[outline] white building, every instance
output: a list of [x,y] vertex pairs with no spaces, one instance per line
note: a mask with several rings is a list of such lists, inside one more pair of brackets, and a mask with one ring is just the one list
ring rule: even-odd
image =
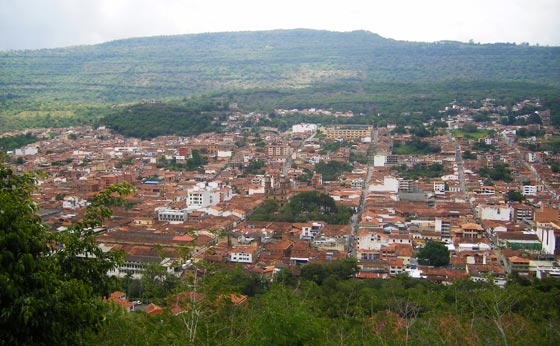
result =
[[433,185],[433,189],[435,193],[444,193],[446,188],[446,185],[444,181],[434,181]]
[[377,167],[381,167],[385,166],[386,160],[386,156],[384,155],[375,155],[374,158],[374,166]]
[[538,191],[538,187],[533,185],[524,185],[522,194],[525,196],[536,196]]
[[188,215],[187,208],[182,209],[178,210],[176,209],[160,208],[156,208],[156,210],[158,217],[158,221],[179,222],[183,222],[188,221]]
[[230,262],[241,263],[254,263],[256,258],[257,248],[253,246],[235,246],[231,251],[229,257]]
[[478,214],[482,220],[508,221],[512,221],[514,213],[514,208],[506,205],[477,205]]
[[228,151],[218,150],[217,155],[217,157],[222,158],[228,158],[232,156],[232,151]]
[[65,209],[76,209],[84,207],[88,205],[88,204],[87,200],[81,199],[75,196],[71,196],[73,197],[65,197],[63,201],[62,202],[62,208]]
[[459,179],[458,175],[454,174],[450,175],[445,175],[440,178],[444,181],[454,181],[459,180]]
[[196,186],[187,190],[187,197],[186,201],[188,210],[194,210],[214,206],[223,201],[227,201],[231,199],[233,195],[231,187],[227,186],[223,186],[218,182],[210,182],[207,186],[205,182],[196,183]]
[[383,185],[370,185],[369,188],[369,192],[390,192],[397,193],[399,190],[399,181],[397,178],[389,176],[385,176],[384,178]]
[[393,244],[405,244],[412,245],[412,235],[391,234],[385,233],[382,231],[378,231],[360,230],[358,233],[358,251],[363,250],[374,250],[379,251],[382,247],[387,246]]
[[16,156],[29,156],[36,155],[38,152],[38,147],[34,146],[32,147],[30,147],[22,149],[15,149],[14,154]]
[[324,227],[324,224],[318,222],[314,222],[310,224],[303,227],[302,226],[302,231],[300,237],[300,239],[307,240],[314,240]]
[[537,234],[538,238],[542,243],[542,248],[545,253],[550,254],[554,254],[559,251],[560,245],[560,226],[552,222],[542,223],[537,221]]
[[354,188],[363,188],[364,184],[364,180],[362,179],[353,179],[351,183],[351,187]]
[[317,125],[315,124],[311,124],[301,123],[303,124],[292,125],[292,132],[293,134],[300,133],[315,132],[317,129]]

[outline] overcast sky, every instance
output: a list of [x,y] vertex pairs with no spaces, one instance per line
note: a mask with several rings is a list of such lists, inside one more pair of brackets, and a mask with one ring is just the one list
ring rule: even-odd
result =
[[510,42],[560,46],[560,0],[213,0],[0,0],[0,50],[47,48],[99,43],[124,38],[133,37],[210,32],[304,28],[340,31],[365,30],[380,34],[385,37],[401,40],[431,42],[441,40],[473,41],[482,43],[495,42]]

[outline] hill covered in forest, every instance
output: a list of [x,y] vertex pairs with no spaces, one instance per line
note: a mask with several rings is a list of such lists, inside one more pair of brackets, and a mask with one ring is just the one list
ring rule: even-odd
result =
[[327,83],[375,82],[412,83],[441,82],[453,80],[474,81],[528,82],[560,87],[560,47],[544,47],[508,44],[479,44],[452,42],[425,43],[396,41],[366,31],[334,32],[299,29],[255,32],[214,33],[125,39],[96,45],[54,49],[0,52],[0,82],[3,99],[26,98],[54,98],[58,100],[96,102],[118,102],[167,97],[180,97],[222,90],[257,88],[298,88]]
[[509,44],[483,44],[452,42],[421,43],[391,40],[366,31],[336,32],[298,29],[252,32],[214,33],[125,39],[96,45],[51,49],[0,52],[0,132],[31,127],[66,126],[86,123],[112,113],[111,105],[133,103],[145,100],[186,100],[203,95],[220,102],[235,102],[245,109],[267,111],[277,108],[297,108],[316,107],[370,114],[399,114],[409,112],[432,114],[452,100],[495,98],[501,103],[511,105],[523,98],[540,98],[546,107],[560,109],[560,47],[545,47]]

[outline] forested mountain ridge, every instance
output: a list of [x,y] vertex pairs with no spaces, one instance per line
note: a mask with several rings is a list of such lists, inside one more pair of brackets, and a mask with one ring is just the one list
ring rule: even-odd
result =
[[560,47],[541,47],[507,44],[471,44],[455,42],[421,43],[390,40],[365,31],[335,32],[298,29],[252,32],[216,33],[126,39],[95,45],[53,49],[0,52],[0,73],[1,99],[43,99],[89,103],[122,102],[165,97],[181,97],[221,90],[256,88],[299,88],[325,83],[371,82],[402,82],[406,83],[485,80],[505,82],[528,82],[555,87],[560,86]]

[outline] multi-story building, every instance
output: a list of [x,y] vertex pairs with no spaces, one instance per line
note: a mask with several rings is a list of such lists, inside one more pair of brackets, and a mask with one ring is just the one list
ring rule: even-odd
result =
[[220,184],[214,182],[207,184],[203,182],[199,183],[193,188],[187,190],[187,199],[186,199],[188,210],[194,210],[217,205],[222,201],[226,201],[232,199],[232,189],[228,186],[220,186]]
[[286,157],[291,154],[291,148],[287,145],[269,145],[266,150],[267,155],[270,157]]
[[449,219],[444,219],[437,217],[435,219],[435,231],[440,233],[441,235],[441,240],[445,242],[450,242],[451,240],[451,232],[452,224]]
[[446,183],[443,181],[434,181],[433,185],[433,189],[435,193],[444,193],[446,188]]
[[534,210],[535,208],[533,206],[519,203],[517,204],[512,205],[514,209],[514,219],[517,221],[524,221],[533,220],[534,214]]
[[317,222],[313,222],[302,227],[302,231],[300,237],[300,239],[307,240],[312,240],[319,235],[321,231],[324,227],[324,224],[322,223]]
[[160,208],[156,209],[158,217],[158,221],[179,222],[183,222],[188,221],[188,209],[186,208],[178,210],[176,209]]
[[369,125],[338,125],[336,126],[330,126],[326,128],[326,133],[327,139],[332,139],[355,140],[361,140],[367,137],[371,138],[372,134],[373,127]]
[[484,229],[479,225],[475,223],[466,223],[461,225],[460,229],[455,230],[455,235],[458,237],[468,239],[480,239],[482,238],[484,233]]
[[251,246],[236,246],[229,252],[229,261],[237,263],[249,263],[247,264],[255,263],[256,259],[257,251],[257,247]]
[[379,251],[383,246],[387,246],[391,244],[405,244],[412,245],[412,236],[407,234],[396,234],[386,233],[383,231],[372,231],[364,229],[358,232],[358,251],[365,250],[375,250]]
[[522,194],[525,196],[536,196],[538,191],[538,187],[534,185],[524,185]]

